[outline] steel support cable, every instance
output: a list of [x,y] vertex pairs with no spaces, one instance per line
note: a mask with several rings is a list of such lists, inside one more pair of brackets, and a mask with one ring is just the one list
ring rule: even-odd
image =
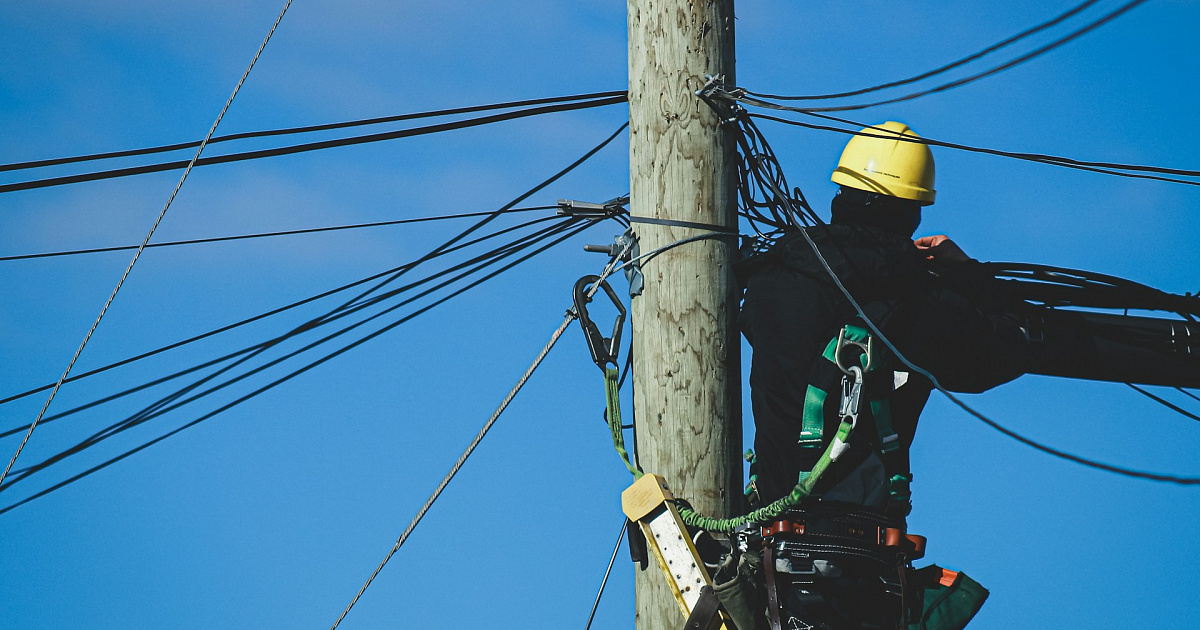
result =
[[[625,90],[523,100],[453,108],[314,125],[237,133],[213,137],[208,141],[209,145],[235,140],[298,134],[333,130],[426,118],[474,113],[478,112],[618,96],[624,96]],[[180,150],[198,146],[200,142],[192,141],[135,149],[29,161],[0,165],[0,172],[19,170],[114,158],[128,157]]]
[[1097,3],[1100,0],[1087,0],[1048,21],[1039,24],[970,55],[932,70],[908,78],[850,91],[817,95],[788,96],[760,93],[747,90],[744,92],[759,97],[780,100],[819,100],[841,98],[855,96],[909,84],[941,74],[964,65],[1056,25]]
[[1049,455],[1088,467],[1128,477],[1186,485],[1200,485],[1200,478],[1169,475],[1142,471],[1106,464],[1071,454],[1037,442],[1001,425],[968,405],[944,387],[933,374],[911,362],[883,333],[874,322],[870,319],[833,270],[816,244],[805,230],[798,230],[813,251],[825,271],[862,320],[878,338],[905,366],[930,380],[931,384],[950,401],[969,414],[995,430],[1019,442]]
[[[299,307],[330,296],[413,267],[427,258],[423,258],[352,282],[321,293],[197,335],[70,377],[63,384],[83,379],[199,341]],[[552,220],[556,217],[543,217],[491,233],[441,251],[437,256],[446,255],[515,230],[546,221]],[[253,349],[258,346],[252,346],[184,371],[155,381],[148,385],[154,385],[231,358]],[[51,383],[0,399],[0,406],[54,387]],[[1,433],[0,438],[28,429],[27,424]],[[64,414],[56,414],[43,418],[43,422],[48,422]]]
[[489,418],[419,510],[381,562],[332,625],[331,630],[336,629],[373,581],[409,537],[419,523],[489,431],[496,421],[522,388],[576,316],[569,310],[547,343],[537,355],[534,360]]
[[[81,452],[108,438],[219,391],[330,341],[340,336],[484,269],[496,261],[485,261],[474,268],[423,292],[305,346],[181,401],[176,401],[205,383],[244,363],[268,348],[260,348],[254,353],[163,398],[131,416],[105,428],[79,443],[44,460],[14,473],[14,479],[0,488],[1,493],[14,484],[56,463]],[[580,219],[567,219],[564,224],[551,229],[547,237],[570,229],[579,223]],[[516,253],[538,241],[530,241],[503,254],[498,260]],[[565,238],[572,236],[590,227],[592,222],[574,231]],[[539,252],[564,240],[559,239],[535,253]],[[421,281],[405,288],[410,288],[425,283]],[[458,291],[448,297],[454,297],[462,292]],[[528,256],[516,262],[527,260]]]
[[104,304],[100,312],[51,392],[46,402],[33,421],[21,443],[0,476],[0,484],[2,484],[35,429],[37,424],[48,408],[96,329],[160,223],[198,160],[207,143],[214,133],[287,11],[293,0],[286,0],[284,6],[215,120],[186,167],[179,180],[112,292]]
[[[233,378],[180,402],[175,401],[214,379],[252,359],[281,341],[314,327],[300,327],[289,333],[249,348],[254,351],[231,364],[190,384],[155,402],[129,417],[105,428],[73,446],[38,463],[16,471],[9,485],[119,433],[212,394],[338,337],[354,329],[483,269],[508,256],[571,227],[572,218],[562,224],[527,238],[526,242],[506,250],[493,260],[472,260],[479,263],[475,268],[382,312],[338,331],[320,340]],[[73,414],[148,387],[142,385],[62,413],[58,417]],[[406,286],[405,291],[467,265],[463,264]],[[355,309],[356,312],[377,302],[372,302]],[[327,321],[334,321],[344,315],[340,315]],[[402,291],[398,290],[391,295],[397,295]],[[237,356],[241,351],[228,356]],[[0,492],[9,487],[2,486]]]
[[[203,158],[196,161],[194,166],[204,166],[301,153],[306,152],[383,141],[462,129],[538,115],[606,106],[626,102],[626,97],[622,96],[530,108],[458,121],[316,142],[311,142],[274,148],[241,152]],[[18,182],[0,185],[0,193],[12,192],[172,170],[186,166],[187,161],[172,161],[147,165]]]
[[[129,417],[105,428],[73,446],[26,468],[17,470],[8,484],[0,488],[0,493],[12,485],[73,455],[77,454],[106,439],[203,398],[323,344],[421,297],[417,296],[376,315],[340,330],[320,340],[210,388],[181,402],[174,402],[208,382],[253,358],[268,348],[259,346],[254,353],[194,382],[146,407]],[[487,265],[481,265],[468,273],[484,269]]]
[[[202,339],[270,316],[346,289],[390,275],[392,276],[351,301],[353,302],[389,283],[405,270],[448,252],[458,248],[456,244],[502,214],[511,210],[519,204],[575,169],[608,145],[628,127],[628,121],[598,144],[567,166],[518,196],[497,210],[416,261],[345,286],[230,325],[151,352],[103,367],[79,377],[88,376]],[[0,399],[0,405],[52,387],[48,386]]]
[[52,486],[14,503],[0,509],[2,514],[67,486],[185,430],[215,416],[307,371],[412,319],[423,313],[540,253],[594,225],[586,224],[579,229],[500,269],[415,312],[405,316],[334,352],[314,362],[280,378],[175,429],[88,469]]
[[[1126,165],[1111,163],[1094,163],[1053,156],[997,150],[936,140],[924,137],[919,140],[910,140],[909,136],[897,137],[894,133],[889,135],[868,133],[824,125],[820,125],[762,114],[750,114],[751,117],[817,130],[830,131],[851,135],[908,141],[970,152],[985,154],[1073,169],[1123,177],[1152,180],[1196,186],[1200,186],[1200,182],[1161,176],[1145,174],[1141,172],[1124,172],[1111,169],[1120,168],[1137,171],[1169,173],[1200,177],[1200,172],[1181,169],[1138,165]],[[873,129],[883,129],[873,126],[810,112],[800,112],[810,116],[819,117]],[[1104,168],[1091,166],[1087,164],[1109,164]]]
[[[562,322],[553,334],[550,340],[538,355],[532,364],[478,433],[474,439],[440,483],[403,532],[394,545],[332,625],[330,630],[335,630],[391,558],[405,542],[420,521],[484,437],[499,416],[509,404],[572,321],[578,317],[573,307],[568,309]],[[618,256],[614,256],[587,293],[589,298],[599,289],[601,282],[618,269]]]
[[590,630],[593,621],[603,594],[610,574],[623,541],[626,529],[626,522],[622,520],[620,533],[612,553],[590,613],[587,622],[585,626],[585,630]]
[[1196,421],[1200,421],[1200,415],[1195,414],[1184,409],[1132,383],[1125,383],[1126,385],[1145,396],[1170,409],[1186,417]]
[[807,108],[811,112],[833,112],[858,110],[912,100],[925,96],[950,90],[999,73],[1023,63],[1061,46],[1099,27],[1142,4],[1148,0],[1132,0],[1117,9],[1081,28],[1063,37],[1000,65],[932,88],[897,97],[863,104]]
[[[145,248],[167,247],[285,236],[369,228],[487,216],[494,211],[474,212],[354,224],[289,230],[250,234],[182,240],[148,244]],[[137,245],[106,247],[6,256],[0,256],[0,262],[120,251],[137,249]],[[530,206],[532,207],[513,208],[504,212],[511,213],[552,210],[558,206]]]

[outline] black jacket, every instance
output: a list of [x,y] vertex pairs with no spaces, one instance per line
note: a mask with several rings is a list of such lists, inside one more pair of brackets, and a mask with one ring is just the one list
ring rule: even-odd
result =
[[[934,374],[943,386],[959,392],[980,392],[1017,377],[1025,371],[1028,344],[1018,318],[1005,312],[1006,304],[988,303],[987,295],[979,295],[971,275],[976,262],[959,263],[940,270],[922,256],[908,238],[872,228],[834,225],[806,228],[831,267],[875,323],[909,360]],[[845,324],[853,322],[854,310],[834,284],[801,234],[783,236],[767,254],[749,262],[742,271],[747,290],[738,323],[753,349],[750,385],[756,433],[757,489],[764,504],[787,494],[795,485],[800,472],[810,470],[823,449],[803,448],[797,444],[802,423],[805,393],[823,349]],[[886,474],[872,446],[875,432],[873,420],[861,418],[850,440],[851,450],[828,471],[816,489],[825,501],[841,501],[874,508],[886,504]],[[904,446],[892,466],[908,471],[908,454],[919,416],[931,392],[931,383],[916,374],[907,374],[907,382],[890,395],[893,428]],[[899,361],[890,356],[882,363],[888,371],[909,372]]]

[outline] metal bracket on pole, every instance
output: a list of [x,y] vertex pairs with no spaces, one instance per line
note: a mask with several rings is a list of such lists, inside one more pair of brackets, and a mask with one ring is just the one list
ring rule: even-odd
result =
[[629,203],[629,195],[624,195],[602,203],[598,203],[567,199],[560,199],[556,202],[558,206],[557,214],[561,216],[569,216],[585,218],[610,218],[627,212],[624,207]]
[[686,630],[735,630],[732,622],[723,611],[715,610],[706,614],[704,609],[715,604],[715,594],[712,601],[701,597],[704,592],[712,593],[711,580],[699,555],[674,504],[674,498],[662,477],[652,474],[646,474],[622,492],[622,509],[629,519],[637,523],[665,578],[682,614],[687,621]]

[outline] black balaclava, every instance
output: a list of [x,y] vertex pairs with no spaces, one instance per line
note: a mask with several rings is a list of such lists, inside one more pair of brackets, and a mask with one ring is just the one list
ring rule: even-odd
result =
[[909,238],[913,235],[921,221],[921,206],[919,202],[841,186],[831,203],[831,222],[835,224],[864,226],[877,228]]

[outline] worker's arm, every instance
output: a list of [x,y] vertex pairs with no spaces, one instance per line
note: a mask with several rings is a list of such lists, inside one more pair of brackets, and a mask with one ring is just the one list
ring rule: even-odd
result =
[[1028,371],[1030,358],[1029,341],[1022,327],[1024,305],[988,290],[989,284],[979,272],[979,264],[944,234],[916,239],[913,244],[930,264],[931,278],[924,295],[920,297],[918,327],[909,356],[920,366],[932,372],[946,388],[961,392],[981,392],[1014,379]]

